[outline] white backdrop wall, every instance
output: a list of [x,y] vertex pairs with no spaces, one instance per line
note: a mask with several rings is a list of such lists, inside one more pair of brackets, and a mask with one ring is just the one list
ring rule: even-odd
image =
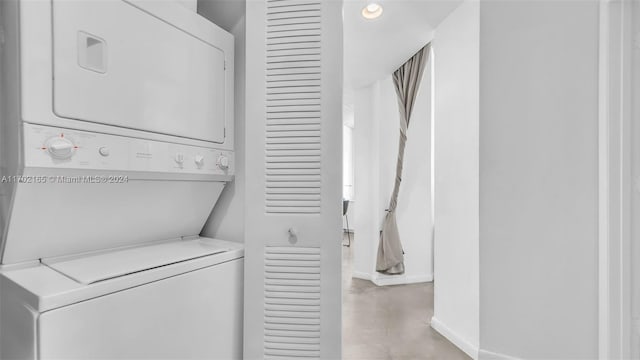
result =
[[380,229],[391,194],[394,182],[399,140],[399,115],[396,92],[390,76],[356,92],[355,99],[355,197],[356,212],[354,225],[356,241],[354,256],[354,276],[371,280],[378,285],[409,283],[431,281],[433,277],[432,266],[432,231],[430,153],[431,83],[430,63],[428,64],[418,94],[408,133],[402,182],[398,199],[397,220],[405,254],[405,274],[398,276],[387,276],[375,272],[375,263]]
[[480,207],[481,315],[480,340],[482,349],[523,358],[594,358],[598,356],[598,265],[597,261],[598,203],[598,1],[541,2],[537,1],[487,1],[481,3],[481,58]]
[[435,78],[434,110],[435,114],[435,214],[434,315],[431,325],[474,358],[478,354],[479,338],[479,146],[479,1],[467,1],[455,10],[437,27],[433,43]]

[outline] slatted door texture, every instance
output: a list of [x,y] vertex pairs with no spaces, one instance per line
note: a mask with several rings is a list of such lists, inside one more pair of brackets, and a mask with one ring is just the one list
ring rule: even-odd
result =
[[310,0],[251,0],[247,2],[246,33],[246,143],[246,147],[245,294],[244,359],[338,359],[341,355],[341,248],[342,50],[342,1]]
[[268,247],[266,251],[265,276],[265,358],[289,357],[296,358],[319,358],[320,340],[320,248],[284,247]]
[[266,204],[268,213],[319,213],[321,198],[320,176],[321,172],[321,54],[322,50],[321,35],[321,0],[267,0],[266,61],[266,181]]

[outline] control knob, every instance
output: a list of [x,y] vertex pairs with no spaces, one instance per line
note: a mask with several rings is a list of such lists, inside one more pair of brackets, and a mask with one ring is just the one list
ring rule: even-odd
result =
[[229,159],[228,157],[224,155],[220,155],[217,160],[217,165],[220,169],[225,170],[229,168]]
[[46,142],[45,146],[51,156],[56,159],[63,160],[68,159],[72,157],[77,147],[69,139],[62,137],[55,137],[50,139]]

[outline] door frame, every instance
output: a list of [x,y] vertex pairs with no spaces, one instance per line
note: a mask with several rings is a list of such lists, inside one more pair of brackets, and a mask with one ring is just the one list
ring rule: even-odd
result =
[[630,358],[632,333],[631,318],[631,259],[630,255],[631,235],[630,231],[631,209],[631,134],[630,130],[631,120],[631,62],[632,51],[631,0],[600,0],[599,47],[599,160],[599,202],[598,267],[599,301],[598,317],[599,327],[599,358],[606,359]]

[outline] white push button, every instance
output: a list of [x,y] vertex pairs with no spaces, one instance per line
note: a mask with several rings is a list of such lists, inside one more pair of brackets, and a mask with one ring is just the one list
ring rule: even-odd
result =
[[204,165],[204,158],[203,156],[198,154],[199,155],[196,155],[194,160],[199,169],[201,167]]
[[177,153],[175,156],[175,162],[181,165],[183,164],[184,160],[184,154],[182,153]]
[[100,147],[99,150],[99,154],[105,157],[110,155],[110,151],[109,148],[105,147]]

